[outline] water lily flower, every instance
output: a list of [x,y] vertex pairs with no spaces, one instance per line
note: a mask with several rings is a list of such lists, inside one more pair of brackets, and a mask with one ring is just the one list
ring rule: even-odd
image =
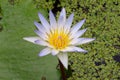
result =
[[86,53],[87,51],[83,49],[78,46],[79,45],[90,42],[96,39],[92,38],[81,38],[81,37],[87,29],[85,29],[79,30],[85,21],[85,19],[84,19],[76,24],[72,27],[71,27],[74,15],[73,12],[66,20],[66,13],[65,8],[63,8],[58,19],[58,20],[57,22],[54,15],[51,10],[49,13],[49,16],[50,24],[41,13],[38,13],[39,18],[41,22],[41,24],[37,22],[34,22],[34,23],[37,28],[37,30],[35,30],[35,33],[39,36],[37,37],[24,37],[23,39],[36,44],[41,45],[47,47],[45,48],[41,51],[40,50],[39,56],[44,56],[50,54],[51,54],[58,57],[58,58],[67,70],[68,66],[68,57],[67,53],[70,52],[82,52]]

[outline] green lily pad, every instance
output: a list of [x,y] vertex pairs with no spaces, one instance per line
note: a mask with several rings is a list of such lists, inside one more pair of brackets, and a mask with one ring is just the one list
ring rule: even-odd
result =
[[4,30],[0,31],[0,79],[3,80],[42,80],[42,78],[46,78],[46,80],[59,80],[60,76],[60,74],[56,67],[58,63],[57,58],[54,56],[49,55],[44,57],[39,57],[38,54],[43,48],[42,46],[36,45],[33,44],[23,40],[23,37],[32,36],[36,36],[36,34],[34,32],[35,27],[33,23],[35,20],[38,21],[39,21],[37,13],[40,11],[40,12],[44,14],[44,16],[48,16],[48,14],[46,10],[40,9],[38,10],[35,6],[35,4],[31,1],[33,0],[20,0],[14,4],[9,2],[7,2],[11,0],[2,0],[0,1],[2,16],[2,20],[0,20],[0,24],[2,25],[3,29]]

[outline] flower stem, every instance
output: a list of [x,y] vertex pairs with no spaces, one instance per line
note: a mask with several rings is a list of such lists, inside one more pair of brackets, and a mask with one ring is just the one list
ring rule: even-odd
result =
[[59,63],[61,72],[62,80],[67,80],[65,72],[65,69],[63,65],[59,59]]

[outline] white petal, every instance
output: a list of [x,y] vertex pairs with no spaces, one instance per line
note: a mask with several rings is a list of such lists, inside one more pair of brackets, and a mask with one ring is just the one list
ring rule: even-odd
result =
[[64,52],[74,52],[73,46],[68,46],[70,47],[67,47],[63,50],[60,51]]
[[72,24],[74,14],[71,14],[66,21],[65,26],[64,25],[65,29],[64,27],[66,33],[68,33]]
[[39,23],[38,22],[34,22],[35,25],[40,32],[45,33],[46,31],[44,27]]
[[46,41],[40,40],[36,40],[35,43],[43,46],[48,46],[49,45]]
[[87,29],[82,29],[84,30],[80,30],[75,33],[74,33],[70,35],[70,39],[75,38],[77,38],[81,36],[85,33]]
[[88,43],[96,39],[92,38],[76,38],[74,39],[69,43],[72,45],[78,45]]
[[59,53],[57,56],[65,68],[68,69],[68,57],[67,53]]
[[38,37],[24,37],[23,39],[30,42],[35,43],[35,41],[41,39]]
[[81,48],[77,47],[73,47],[74,50],[78,52],[82,52],[86,53],[87,51]]
[[37,30],[33,31],[44,40],[47,40],[48,36],[45,34],[44,34],[41,32]]
[[64,24],[63,17],[64,16],[61,16],[58,21],[58,30],[62,29]]
[[57,23],[53,13],[52,12],[51,10],[49,13],[50,25],[51,25],[50,29],[53,34],[54,32],[54,31],[57,27]]
[[66,47],[63,51],[64,52],[87,52],[87,51],[81,48],[73,46],[68,46],[70,47]]
[[56,55],[60,52],[57,50],[55,50],[53,49],[51,53],[53,54],[51,55]]
[[73,38],[70,42],[70,43],[68,44],[73,45],[77,44],[79,39],[77,38]]
[[92,38],[79,38],[78,42],[80,43],[78,43],[79,45],[82,44],[88,43],[96,39]]
[[48,33],[51,31],[49,30],[50,28],[50,24],[48,22],[41,13],[38,13],[38,15],[42,24],[45,28]]
[[39,54],[39,56],[43,56],[47,55],[51,53],[51,49],[50,48],[46,48],[42,50]]
[[63,8],[60,14],[58,21],[58,30],[62,29],[65,24],[66,19],[66,15],[65,8]]
[[71,28],[71,34],[73,34],[77,32],[81,27],[85,21],[85,19],[81,21],[75,25]]

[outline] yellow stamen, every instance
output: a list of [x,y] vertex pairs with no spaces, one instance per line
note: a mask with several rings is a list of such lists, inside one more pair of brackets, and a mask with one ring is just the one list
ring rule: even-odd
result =
[[69,35],[67,33],[66,35],[64,31],[58,32],[58,30],[55,30],[53,34],[52,32],[49,36],[48,42],[56,49],[60,50],[63,49],[68,46],[70,40],[69,39]]

